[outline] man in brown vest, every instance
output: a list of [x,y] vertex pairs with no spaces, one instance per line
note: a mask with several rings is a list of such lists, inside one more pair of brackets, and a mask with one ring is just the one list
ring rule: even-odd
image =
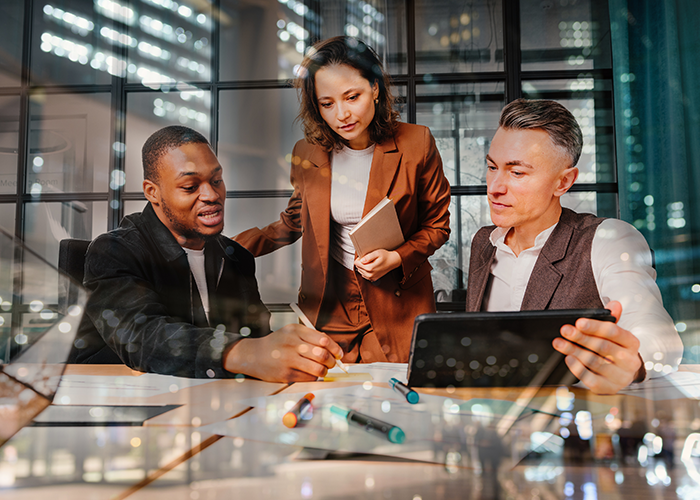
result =
[[581,131],[573,115],[555,101],[518,99],[504,108],[487,157],[488,199],[493,226],[481,228],[472,240],[467,297],[467,311],[503,311],[557,309],[608,308],[617,319],[616,324],[583,318],[561,329],[562,338],[554,340],[553,347],[563,354],[570,371],[594,392],[612,394],[634,382],[675,370],[680,362],[683,346],[672,320],[663,307],[648,246],[643,236],[632,226],[620,220],[598,218],[590,214],[579,214],[562,207],[560,200],[578,178],[577,164],[583,144]]

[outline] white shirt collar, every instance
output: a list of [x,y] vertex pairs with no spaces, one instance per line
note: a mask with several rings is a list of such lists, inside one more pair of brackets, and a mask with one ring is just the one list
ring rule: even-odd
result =
[[[501,250],[513,253],[511,249],[505,243],[505,238],[511,228],[506,228],[496,227],[489,236],[491,244]],[[534,246],[525,250],[526,251],[535,251],[539,252],[542,248],[554,230],[558,223],[555,224],[539,233],[536,238]]]

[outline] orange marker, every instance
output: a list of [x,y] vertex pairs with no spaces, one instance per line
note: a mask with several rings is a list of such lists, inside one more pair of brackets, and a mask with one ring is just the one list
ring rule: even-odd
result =
[[291,428],[295,427],[297,425],[300,418],[304,418],[304,414],[311,408],[311,402],[315,397],[313,393],[308,393],[295,404],[283,417],[283,423],[286,427]]

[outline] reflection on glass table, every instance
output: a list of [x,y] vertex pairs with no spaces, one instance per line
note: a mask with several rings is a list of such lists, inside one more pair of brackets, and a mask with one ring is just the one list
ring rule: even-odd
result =
[[[700,447],[699,366],[685,366],[675,375],[632,387],[618,396],[596,396],[581,387],[547,387],[540,390],[511,425],[497,425],[521,395],[521,389],[419,389],[420,403],[411,406],[385,382],[405,370],[405,366],[381,367],[354,365],[352,373],[370,372],[372,380],[303,383],[285,386],[248,380],[220,380],[192,386],[171,376],[161,383],[121,366],[70,366],[67,389],[60,390],[57,404],[66,396],[74,398],[68,405],[81,402],[79,397],[94,398],[93,408],[115,405],[179,404],[183,406],[163,414],[158,425],[99,427],[27,427],[0,449],[4,499],[46,495],[50,486],[56,498],[77,498],[93,495],[120,498],[229,498],[235,494],[250,498],[330,498],[342,494],[349,498],[532,498],[602,498],[606,495],[670,498],[693,498],[700,490]],[[396,444],[330,415],[331,404],[339,404],[403,428],[407,438],[405,444]],[[283,426],[283,416],[296,401],[309,392],[315,393],[313,418],[292,429]],[[110,381],[109,390],[101,395],[99,385]],[[318,446],[325,439],[334,446]],[[226,433],[225,437],[212,436],[212,432]]]
[[[104,366],[62,365],[76,329],[83,298],[61,309],[48,298],[56,296],[55,280],[45,292],[26,296],[14,293],[18,281],[35,284],[25,289],[38,290],[49,265],[1,232],[0,261],[14,270],[13,279],[1,288],[2,332],[7,362],[2,366],[0,408],[4,444],[0,449],[0,483],[3,499],[44,497],[61,498],[111,497],[118,498],[228,498],[238,494],[250,498],[406,498],[586,498],[621,497],[696,498],[700,493],[700,366],[682,364],[680,372],[630,387],[616,396],[595,396],[582,387],[543,387],[523,403],[523,388],[414,388],[420,395],[419,404],[410,404],[387,383],[393,377],[405,380],[407,365],[353,365],[350,374],[363,378],[285,385],[246,379],[203,381],[137,373],[122,365]],[[351,409],[401,428],[407,438],[401,445],[332,415],[331,405]],[[291,429],[283,425],[284,414],[307,393],[314,393],[312,418]],[[14,432],[52,402],[54,414],[41,414],[32,425]]]
[[[33,287],[31,296],[25,296],[15,293],[8,282],[4,282],[0,292],[0,307],[9,314],[10,324],[6,325],[2,315],[2,344],[6,346],[3,356],[5,363],[0,370],[0,446],[9,439],[51,403],[55,395],[84,309],[86,294],[81,290],[76,294],[75,299],[61,311],[56,304],[51,304],[47,297],[55,297],[55,291],[50,291],[37,286]],[[47,272],[59,272],[35,253],[30,265],[15,268],[15,281],[40,281]],[[12,267],[14,261],[7,258],[18,254],[26,259],[32,252],[28,249],[15,243],[11,235],[0,229],[0,268]],[[38,314],[38,318],[26,322],[23,317]]]

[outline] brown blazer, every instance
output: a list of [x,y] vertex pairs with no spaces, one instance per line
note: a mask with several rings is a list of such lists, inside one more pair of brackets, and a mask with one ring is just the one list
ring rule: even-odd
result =
[[[428,127],[401,123],[393,138],[376,145],[371,166],[369,183],[363,213],[367,214],[385,195],[394,201],[406,242],[396,250],[402,258],[402,267],[391,272],[375,283],[370,283],[356,273],[370,321],[386,356],[382,359],[381,351],[376,354],[377,359],[362,359],[367,362],[376,361],[407,362],[410,348],[413,321],[416,315],[436,311],[428,258],[448,239],[450,231],[449,222],[450,186],[443,172],[442,162]],[[302,237],[302,270],[299,304],[312,322],[316,323],[328,282],[330,227],[331,166],[329,153],[302,140],[295,145],[292,158],[291,179],[294,191],[286,209],[277,221],[261,229],[253,228],[237,235],[234,239],[256,256],[265,255]]]

